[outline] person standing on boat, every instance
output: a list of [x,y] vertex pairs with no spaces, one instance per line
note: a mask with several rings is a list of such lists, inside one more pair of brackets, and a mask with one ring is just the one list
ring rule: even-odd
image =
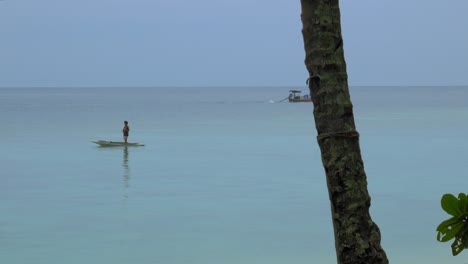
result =
[[124,121],[124,126],[122,132],[123,130],[123,138],[125,143],[127,143],[127,139],[128,139],[130,129],[128,125],[128,122],[126,121]]

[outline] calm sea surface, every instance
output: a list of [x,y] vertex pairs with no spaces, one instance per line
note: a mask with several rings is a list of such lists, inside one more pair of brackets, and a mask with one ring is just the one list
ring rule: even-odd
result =
[[[317,144],[311,103],[279,103],[288,93],[289,88],[0,88],[1,147],[0,158],[0,263],[14,264],[277,264],[336,263],[330,209],[324,173]],[[392,263],[465,263],[467,252],[452,258],[449,243],[437,243],[435,228],[447,215],[440,209],[440,197],[445,193],[467,192],[468,166],[468,87],[350,87],[372,201],[371,215],[382,231],[382,243]],[[145,147],[97,147],[91,140],[121,140],[123,120],[128,120],[131,130],[129,141],[146,143]]]

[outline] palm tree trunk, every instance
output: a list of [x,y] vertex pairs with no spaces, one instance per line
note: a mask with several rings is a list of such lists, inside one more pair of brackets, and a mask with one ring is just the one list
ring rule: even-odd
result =
[[334,230],[338,264],[370,264],[389,263],[386,255],[380,244],[381,235],[378,226],[373,222],[369,213],[370,197],[367,188],[367,181],[363,163],[360,152],[359,135],[355,127],[352,105],[348,89],[346,65],[344,56],[340,17],[339,0],[301,0],[302,10],[303,36],[306,55],[305,63],[310,75],[309,86],[314,106],[314,115],[316,127],[318,134],[317,138],[321,151],[323,165],[326,173]]

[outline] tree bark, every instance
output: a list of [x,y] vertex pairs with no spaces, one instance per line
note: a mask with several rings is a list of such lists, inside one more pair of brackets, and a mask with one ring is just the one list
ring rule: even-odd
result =
[[372,220],[369,212],[370,198],[367,188],[367,181],[363,162],[360,151],[359,135],[355,127],[352,105],[348,89],[347,72],[344,56],[340,17],[339,0],[301,0],[304,45],[306,54],[305,63],[310,76],[308,83],[314,107],[314,115],[316,127],[318,134],[317,138],[326,175],[334,229],[337,258],[339,264],[370,264],[389,263],[386,255],[380,244],[381,235],[378,227]]

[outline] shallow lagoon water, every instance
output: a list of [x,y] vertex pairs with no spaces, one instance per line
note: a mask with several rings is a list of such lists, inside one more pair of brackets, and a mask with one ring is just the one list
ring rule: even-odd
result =
[[[277,103],[287,95],[288,87],[234,88],[4,88],[0,89],[0,119],[2,123],[2,142],[0,183],[0,262],[33,264],[76,263],[206,264],[215,263],[336,263],[328,197],[313,120],[311,103]],[[448,216],[439,208],[441,194],[465,192],[468,148],[466,137],[468,133],[468,87],[350,87],[372,201],[371,214],[382,231],[382,243],[391,263],[462,263],[465,256],[451,257],[450,243],[437,243],[435,227]],[[145,147],[97,147],[91,140],[120,140],[123,120],[128,120],[131,128],[130,140],[145,143]]]

